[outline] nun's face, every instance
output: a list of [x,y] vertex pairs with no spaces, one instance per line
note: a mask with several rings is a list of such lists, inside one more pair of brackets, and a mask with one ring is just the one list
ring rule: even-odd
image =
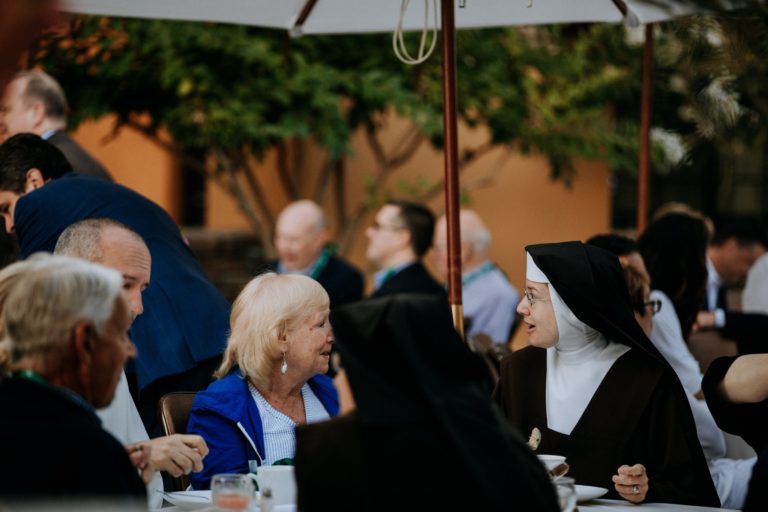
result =
[[532,346],[543,348],[552,347],[557,343],[559,336],[554,310],[550,297],[548,284],[526,280],[526,286],[523,297],[517,307],[517,312],[522,315],[523,321],[526,325],[529,342]]

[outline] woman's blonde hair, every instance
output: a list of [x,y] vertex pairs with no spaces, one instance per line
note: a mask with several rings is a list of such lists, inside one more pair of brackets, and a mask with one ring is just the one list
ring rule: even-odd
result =
[[266,390],[271,389],[270,380],[273,368],[282,357],[279,342],[287,333],[296,328],[310,316],[328,310],[329,306],[329,297],[321,285],[311,278],[301,275],[266,273],[256,277],[247,284],[234,302],[230,319],[231,332],[222,363],[213,376],[220,378],[225,376],[237,365],[243,376],[251,379],[257,387]]

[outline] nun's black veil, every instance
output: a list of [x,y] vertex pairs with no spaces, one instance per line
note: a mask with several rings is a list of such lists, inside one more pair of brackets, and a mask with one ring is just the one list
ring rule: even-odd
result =
[[[446,456],[466,467],[465,478],[473,480],[472,487],[479,490],[478,503],[484,503],[496,510],[516,509],[521,510],[558,510],[552,488],[541,465],[530,450],[502,417],[490,399],[490,387],[483,363],[462,342],[453,327],[448,305],[444,298],[422,295],[392,295],[335,309],[331,315],[336,340],[357,405],[356,415],[362,427],[378,432],[412,428],[428,429],[439,439],[444,439]],[[432,478],[440,479],[440,466],[426,468]],[[384,466],[392,462],[383,459],[377,462]],[[418,450],[412,456],[418,458]]]
[[525,248],[541,271],[545,274],[557,292],[576,317],[611,340],[643,351],[667,365],[666,361],[645,334],[635,319],[622,269],[615,255],[598,247],[576,241],[558,243],[530,245]]

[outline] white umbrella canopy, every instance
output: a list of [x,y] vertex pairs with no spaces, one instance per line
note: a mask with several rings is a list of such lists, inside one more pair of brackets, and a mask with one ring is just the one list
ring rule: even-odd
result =
[[[457,331],[463,335],[459,217],[459,199],[455,35],[456,29],[592,22],[623,23],[630,25],[649,24],[692,13],[697,10],[690,0],[414,0],[408,9],[402,9],[410,0],[69,0],[64,9],[70,12],[95,15],[230,23],[288,30],[291,34],[346,34],[395,31],[399,25],[402,31],[427,30],[433,28],[437,19],[442,35],[444,138],[448,269],[448,294]],[[643,101],[649,103],[650,95],[643,93]],[[425,7],[431,9],[427,17]]]
[[[400,16],[401,0],[69,0],[63,9],[70,12],[119,17],[134,17],[178,20],[222,22],[292,30],[305,7],[312,11],[303,25],[302,34],[317,34],[383,32],[394,31]],[[591,22],[628,23],[652,23],[693,12],[694,8],[686,2],[655,2],[651,4],[636,0],[465,0],[465,6],[456,8],[455,20],[457,29],[523,25]],[[403,29],[409,31],[424,29],[424,9],[415,0],[404,16]]]

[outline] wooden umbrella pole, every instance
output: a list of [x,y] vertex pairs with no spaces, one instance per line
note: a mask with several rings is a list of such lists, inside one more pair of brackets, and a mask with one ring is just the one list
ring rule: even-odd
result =
[[637,231],[638,237],[645,229],[648,221],[650,186],[650,133],[652,110],[653,56],[654,51],[653,44],[653,24],[647,24],[645,28],[645,43],[643,56],[642,71],[641,120],[640,129],[640,144],[638,178],[637,217]]
[[444,121],[444,136],[445,210],[447,229],[448,274],[448,293],[455,328],[463,338],[464,334],[461,277],[461,244],[459,222],[458,138],[457,133],[457,108],[455,38],[454,0],[441,0],[442,30],[443,101]]

